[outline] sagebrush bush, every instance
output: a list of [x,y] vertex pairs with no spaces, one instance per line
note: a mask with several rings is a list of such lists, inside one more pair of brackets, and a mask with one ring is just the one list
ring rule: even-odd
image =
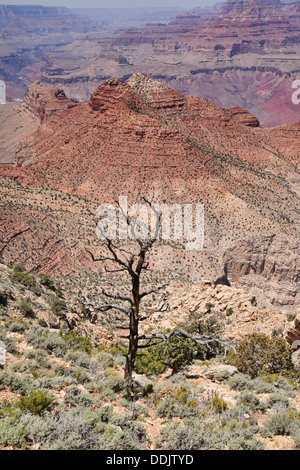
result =
[[278,407],[278,405],[282,408],[289,408],[290,406],[290,404],[289,399],[280,393],[275,393],[271,395],[270,396],[266,402],[266,407],[269,408],[273,408],[276,404]]
[[97,403],[95,399],[93,398],[87,393],[80,390],[74,385],[71,385],[66,392],[64,399],[65,402],[74,406],[79,405],[83,407],[91,407]]
[[0,387],[7,386],[11,391],[20,393],[23,395],[28,395],[35,387],[35,383],[33,379],[27,375],[18,375],[15,373],[11,373],[7,371],[0,371]]
[[261,430],[262,437],[272,437],[272,435],[290,435],[299,427],[300,430],[300,422],[295,422],[295,417],[292,412],[286,411],[280,411],[273,414],[264,422],[264,426]]
[[40,328],[38,328],[33,331],[29,332],[26,336],[27,342],[33,346],[38,349],[42,349],[46,351],[50,354],[53,354],[58,357],[64,357],[67,350],[66,344],[59,334],[51,331]]
[[56,287],[54,282],[51,278],[51,277],[45,274],[40,274],[40,284],[44,286],[53,291],[56,291]]
[[261,405],[260,400],[252,391],[243,390],[245,391],[242,391],[238,399],[238,403],[248,405],[254,409],[258,409],[260,406]]
[[265,446],[265,444],[254,437],[246,438],[242,436],[239,436],[229,441],[227,446],[228,450],[240,451],[241,450],[251,451],[264,450]]
[[158,417],[170,419],[174,417],[182,418],[191,417],[195,415],[194,406],[190,406],[186,403],[181,403],[172,397],[168,396],[158,404],[157,408],[156,413]]
[[208,426],[207,427],[202,423],[196,424],[193,420],[183,423],[169,423],[161,429],[159,437],[156,439],[156,443],[159,449],[170,450],[208,450],[219,449],[221,446],[220,436]]
[[101,398],[114,398],[117,394],[121,394],[123,395],[127,393],[127,384],[125,380],[116,374],[115,376],[111,376],[107,378],[104,382],[99,385],[98,385],[97,389],[100,394]]
[[233,390],[239,390],[237,391],[248,390],[252,390],[254,385],[253,386],[253,382],[249,376],[242,374],[234,374],[227,382],[228,386]]
[[11,321],[8,327],[8,331],[22,334],[23,333],[28,329],[28,325],[25,322],[21,321]]
[[39,349],[35,350],[30,350],[26,352],[25,356],[29,359],[34,359],[41,368],[46,368],[50,369],[51,367],[51,365],[49,361],[49,357],[47,353],[43,350],[42,349]]
[[12,338],[7,336],[5,331],[0,332],[0,339],[5,345],[6,350],[8,353],[15,354],[17,351],[17,343],[16,339]]
[[218,396],[214,396],[211,401],[212,406],[215,411],[220,414],[221,413],[222,413],[228,409],[228,405],[225,400],[221,398]]

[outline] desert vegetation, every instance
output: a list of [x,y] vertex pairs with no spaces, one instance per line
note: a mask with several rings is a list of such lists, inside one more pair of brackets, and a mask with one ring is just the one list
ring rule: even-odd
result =
[[[144,450],[157,449],[200,450],[204,449],[259,450],[274,448],[297,449],[300,445],[299,367],[293,360],[293,351],[282,338],[260,334],[250,334],[237,344],[235,350],[225,351],[218,342],[209,349],[196,344],[188,338],[174,338],[170,346],[160,343],[138,353],[135,371],[133,375],[132,395],[128,397],[128,389],[124,374],[126,344],[111,333],[99,339],[97,324],[90,329],[89,320],[82,320],[86,330],[76,328],[70,329],[60,311],[72,312],[72,304],[64,287],[60,287],[60,297],[55,297],[56,281],[33,275],[35,293],[31,291],[32,281],[27,285],[26,271],[22,269],[24,277],[14,280],[14,273],[20,270],[1,265],[0,339],[6,346],[6,360],[0,371],[0,445],[2,449],[79,449]],[[218,321],[192,311],[187,322],[177,326],[191,332],[211,333],[218,330]],[[28,297],[34,316],[19,308],[22,297]]]

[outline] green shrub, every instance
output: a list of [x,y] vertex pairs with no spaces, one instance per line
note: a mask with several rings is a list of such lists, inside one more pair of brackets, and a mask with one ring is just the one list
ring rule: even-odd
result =
[[233,439],[228,442],[228,450],[235,450],[233,451],[241,450],[245,450],[249,451],[254,450],[254,451],[259,450],[264,450],[265,444],[260,441],[257,439],[253,437],[249,438],[246,438],[242,436],[238,436],[238,437]]
[[296,314],[294,313],[287,313],[286,318],[287,316],[287,321],[290,322],[294,321],[294,320],[296,316]]
[[30,350],[26,352],[26,357],[29,359],[34,359],[40,367],[48,369],[52,367],[51,366],[49,362],[48,354],[43,350],[41,349],[37,349],[39,350]]
[[[189,333],[199,335],[214,336],[216,340],[209,343],[209,347],[206,345],[194,344],[195,351],[195,355],[198,359],[205,360],[212,358],[221,353],[224,352],[224,349],[217,340],[221,337],[219,331],[223,328],[220,328],[219,320],[218,315],[207,315],[207,313],[202,314],[196,311],[190,313],[187,322],[178,325],[178,328],[181,328],[185,330]],[[209,313],[214,306],[213,304],[207,303],[206,307]]]
[[18,375],[14,373],[11,373],[7,371],[0,371],[0,386],[7,386],[11,391],[20,393],[23,395],[28,395],[35,387],[34,381],[30,377],[26,375]]
[[272,435],[291,435],[294,428],[295,420],[295,416],[291,412],[287,411],[280,411],[270,416],[267,421],[265,421],[264,425],[261,431],[262,437],[272,437]]
[[158,353],[155,347],[154,348],[150,348],[142,353],[138,353],[135,364],[135,369],[137,373],[142,374],[152,374],[159,375],[163,373],[166,369],[166,365],[162,363]]
[[21,319],[20,321],[16,320],[16,321],[11,321],[8,327],[8,331],[22,334],[23,333],[28,329],[28,325],[24,322]]
[[[159,374],[168,368],[172,368],[172,374],[176,373],[183,367],[189,364],[194,360],[196,353],[196,347],[194,342],[189,339],[178,337],[174,337],[169,339],[168,343],[163,342],[150,348],[146,353],[139,354],[136,361],[136,371],[139,373]],[[169,331],[165,331],[166,334]]]
[[19,264],[14,267],[12,272],[9,277],[12,281],[20,283],[37,295],[40,295],[40,290],[34,276],[29,274],[25,271],[24,265],[20,264]]
[[293,437],[294,445],[294,449],[299,450],[300,448],[300,430],[298,431],[297,431],[295,435]]
[[65,360],[73,365],[73,364],[79,366],[83,368],[90,369],[94,364],[91,359],[90,354],[87,353],[83,351],[69,351],[65,357]]
[[7,298],[5,292],[1,291],[0,292],[0,306],[6,307],[7,305]]
[[222,413],[228,409],[228,406],[225,400],[217,396],[214,396],[211,401],[213,409],[219,414]]
[[270,395],[266,403],[266,407],[268,408],[272,408],[276,405],[281,405],[281,407],[285,408],[289,408],[290,406],[290,404],[288,398],[279,393],[273,393],[275,394]]
[[230,378],[227,382],[227,383],[232,390],[240,390],[238,391],[247,390],[251,390],[253,387],[253,383],[251,380],[249,376],[242,374],[236,374]]
[[103,424],[101,420],[101,414],[96,411],[90,411],[78,406],[69,410],[60,409],[58,413],[53,416],[49,413],[41,415],[29,414],[27,413],[22,415],[20,410],[14,416],[5,418],[0,420],[0,443],[5,446],[12,446],[16,448],[25,448],[28,442],[31,447],[33,441],[39,443],[41,450],[100,450],[105,449],[104,440],[101,433],[105,430],[100,429]]
[[23,411],[28,411],[34,414],[40,414],[50,406],[53,400],[53,399],[46,395],[40,390],[36,390],[31,392],[29,396],[22,396],[15,406],[19,407]]
[[260,402],[259,398],[251,391],[243,390],[245,391],[242,391],[239,397],[239,403],[252,406],[256,408],[259,406]]
[[198,423],[193,420],[191,420],[184,423],[174,423],[168,424],[161,429],[159,437],[156,440],[157,449],[174,450],[212,450],[221,448],[221,438],[218,432],[216,432],[208,426],[207,427],[202,423]]
[[35,314],[30,301],[28,298],[21,300],[18,306],[20,312],[24,317],[29,318],[35,318]]
[[226,316],[231,316],[233,314],[233,310],[230,306],[229,308],[227,308],[226,312]]
[[70,404],[74,406],[79,405],[83,407],[91,407],[96,404],[96,400],[87,393],[85,392],[80,391],[75,385],[72,385],[67,391],[65,396],[64,398],[65,402]]
[[132,435],[128,432],[120,430],[116,430],[112,435],[112,436],[107,439],[106,442],[105,448],[108,450],[115,450],[122,451],[120,450],[129,451],[137,451],[141,449],[141,447],[140,443],[134,440]]
[[[141,423],[137,422],[132,419],[132,414],[127,413],[124,415],[115,414],[110,418],[110,423],[115,426],[122,429],[122,431],[128,434],[138,447],[140,446],[140,443],[144,441],[146,437],[146,432],[144,427]],[[113,441],[111,444],[111,448],[113,448]],[[131,446],[127,449],[130,450]],[[125,450],[124,448],[119,450]]]
[[13,354],[17,353],[17,342],[15,338],[7,337],[5,333],[4,332],[0,332],[0,340],[4,342],[6,350],[7,353]]
[[257,378],[253,380],[253,386],[257,394],[267,394],[272,393],[276,391],[276,388],[271,384],[260,378]]
[[254,333],[245,337],[238,345],[235,353],[232,349],[226,358],[226,363],[233,365],[241,372],[249,375],[252,377],[256,377],[261,374],[271,374],[276,373],[287,374],[294,369],[292,358],[293,350],[283,338],[272,338],[260,333]]
[[98,353],[96,357],[95,356],[95,361],[105,369],[113,367],[115,363],[115,359],[112,354],[103,352],[102,353]]
[[115,376],[111,376],[109,377],[102,383],[98,386],[98,391],[101,395],[102,398],[114,398],[116,394],[123,394],[123,395],[127,393],[127,384],[125,380],[116,374]]
[[53,297],[51,304],[51,310],[56,316],[60,316],[66,312],[67,310],[67,306],[64,300],[55,296],[56,297]]
[[58,357],[62,357],[66,354],[67,347],[65,342],[59,334],[54,332],[50,332],[49,330],[39,328],[29,333],[26,336],[27,342],[36,348],[44,350],[50,354],[53,354]]
[[0,420],[0,441],[1,445],[6,446],[12,446],[15,448],[24,448],[26,444],[26,432],[24,428],[24,424],[21,415],[13,415]]
[[72,330],[68,332],[62,332],[60,333],[65,343],[69,346],[74,350],[78,350],[83,351],[89,354],[91,354],[93,347],[90,341],[87,339],[83,337],[78,335],[74,330]]
[[53,291],[56,291],[56,287],[54,282],[50,277],[50,276],[44,274],[40,274],[40,284],[48,288]]

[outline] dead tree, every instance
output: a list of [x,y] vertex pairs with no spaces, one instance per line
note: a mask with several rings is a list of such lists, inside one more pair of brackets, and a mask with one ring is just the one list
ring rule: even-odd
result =
[[[150,201],[143,198],[155,215],[156,223],[154,234],[149,239],[143,240],[135,233],[136,250],[130,251],[105,236],[104,242],[108,252],[108,256],[96,258],[92,252],[88,251],[94,261],[108,262],[113,265],[113,269],[105,264],[105,272],[110,273],[126,273],[130,280],[131,290],[128,294],[113,282],[109,280],[110,290],[102,289],[90,296],[82,295],[83,303],[97,312],[107,312],[110,323],[115,323],[116,328],[128,330],[129,334],[121,334],[117,336],[128,341],[128,350],[126,355],[125,376],[128,386],[129,392],[132,393],[133,375],[138,350],[156,345],[162,342],[166,342],[175,336],[192,339],[196,343],[210,347],[211,343],[216,343],[229,347],[228,343],[220,339],[216,333],[212,335],[193,335],[181,329],[177,329],[167,334],[140,334],[139,329],[140,323],[146,320],[156,313],[168,311],[168,306],[166,289],[169,284],[169,279],[154,287],[143,290],[141,285],[142,275],[148,268],[148,262],[151,250],[159,235],[160,217]],[[156,300],[153,308],[147,311],[143,306],[144,299],[153,294]],[[127,223],[133,231],[134,223],[124,214]],[[93,300],[97,297],[104,299],[97,304]],[[114,312],[113,316],[108,312]]]

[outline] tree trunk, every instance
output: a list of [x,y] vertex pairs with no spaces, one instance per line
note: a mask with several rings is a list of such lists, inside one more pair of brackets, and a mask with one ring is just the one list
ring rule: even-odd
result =
[[130,312],[129,341],[128,352],[126,357],[125,374],[125,379],[128,385],[128,393],[131,397],[133,393],[133,374],[138,348],[138,338],[139,316],[139,306],[140,302],[139,287],[139,280],[138,276],[133,280],[133,285],[132,292],[134,301],[134,305]]

